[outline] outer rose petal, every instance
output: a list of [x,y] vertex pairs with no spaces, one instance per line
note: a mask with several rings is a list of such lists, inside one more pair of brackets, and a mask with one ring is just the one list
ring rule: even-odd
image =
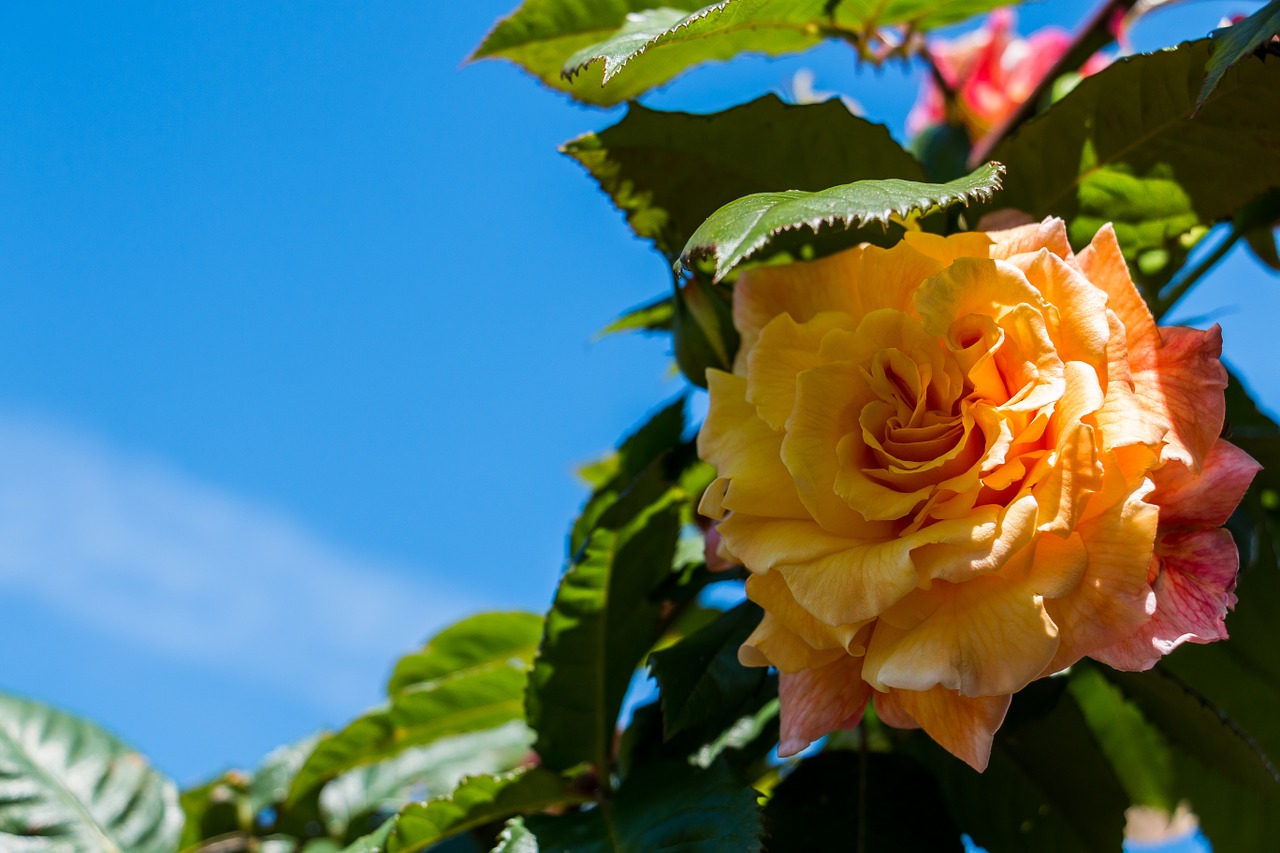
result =
[[1160,506],[1160,525],[1170,527],[1218,527],[1224,524],[1241,500],[1261,465],[1241,449],[1222,439],[1218,439],[1204,458],[1202,469],[1198,477],[1180,462],[1167,463],[1153,474],[1156,487],[1147,500]]
[[781,673],[779,677],[780,731],[779,756],[786,757],[796,754],[818,739],[838,728],[855,728],[861,719],[872,689],[861,679],[861,658],[845,656],[835,662],[819,668],[793,673]]
[[1073,256],[1068,240],[1065,224],[1061,218],[1051,217],[1039,222],[1034,222],[997,231],[989,231],[988,235],[994,242],[990,250],[990,258],[1007,260],[1015,255],[1035,252],[1045,248],[1064,260]]
[[1088,247],[1076,256],[1077,263],[1089,280],[1107,294],[1107,304],[1124,325],[1128,352],[1135,357],[1143,357],[1144,353],[1160,346],[1160,338],[1155,322],[1145,301],[1133,283],[1112,226],[1109,222],[1097,232]]
[[1154,583],[1156,614],[1128,640],[1092,654],[1094,658],[1119,670],[1140,671],[1149,669],[1163,656],[1184,642],[1207,643],[1228,637],[1224,622],[1226,614],[1236,603],[1234,592],[1239,561],[1237,549],[1229,532],[1220,528],[1173,533],[1163,537],[1158,547],[1160,570]]
[[1180,461],[1198,473],[1204,458],[1218,437],[1225,418],[1225,390],[1228,374],[1219,359],[1222,345],[1220,327],[1215,325],[1206,331],[1177,327],[1160,328],[1164,345],[1157,350],[1131,357],[1135,390],[1148,408],[1165,416],[1171,425],[1161,459]]
[[877,715],[890,726],[909,729],[913,723],[921,728],[941,746],[980,772],[986,769],[995,732],[1002,723],[1011,701],[1010,695],[969,698],[939,687],[924,691],[893,690],[887,693],[875,692],[873,700]]

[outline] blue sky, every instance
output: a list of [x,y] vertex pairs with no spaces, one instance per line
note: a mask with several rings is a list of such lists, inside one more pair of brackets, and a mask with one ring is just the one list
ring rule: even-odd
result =
[[[344,721],[375,701],[394,657],[446,623],[478,609],[546,607],[561,564],[565,530],[583,495],[572,468],[603,450],[646,411],[678,391],[663,341],[636,337],[590,342],[599,326],[667,286],[663,261],[637,240],[577,166],[555,152],[558,143],[613,122],[621,113],[575,107],[503,63],[460,64],[513,0],[448,4],[387,2],[139,3],[5,4],[0,20],[0,388],[0,688],[42,698],[105,722],[185,784],[231,765],[251,765],[274,745]],[[832,45],[800,57],[707,67],[648,99],[651,106],[709,111],[788,86],[798,68],[813,69],[817,87],[849,94],[898,133],[919,79],[898,69],[855,71],[846,51]],[[1184,317],[1209,313],[1226,328],[1226,351],[1266,401],[1280,402],[1280,381],[1267,370],[1279,284],[1236,255],[1179,310]],[[1137,34],[1140,48],[1207,31],[1222,14],[1258,4],[1196,3],[1158,14]],[[1022,28],[1080,18],[1087,4],[1058,3],[1027,7]]]

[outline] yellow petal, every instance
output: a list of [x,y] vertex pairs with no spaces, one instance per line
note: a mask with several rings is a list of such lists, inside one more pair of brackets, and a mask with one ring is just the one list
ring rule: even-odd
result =
[[754,268],[743,273],[735,285],[733,305],[734,323],[740,334],[740,350],[735,366],[735,373],[745,368],[746,360],[764,327],[777,316],[788,313],[798,324],[806,322],[825,310],[855,314],[858,308],[857,285],[858,266],[863,249],[856,247],[816,261]]
[[945,237],[921,231],[908,231],[904,236],[904,243],[919,252],[935,259],[943,265],[951,264],[960,258],[987,258],[993,243],[991,237],[981,232],[963,232]]
[[831,626],[819,621],[797,603],[780,572],[771,571],[748,577],[746,584],[747,597],[766,610],[765,619],[743,645],[738,658],[746,665],[771,665],[786,673],[827,664],[837,656],[862,653],[865,649],[856,639],[862,625]]
[[874,705],[878,716],[889,724],[900,728],[902,722],[911,721],[923,729],[933,740],[980,773],[988,766],[994,735],[1005,718],[1012,696],[965,697],[943,688],[934,688],[923,692],[899,690],[874,694]]
[[794,406],[798,373],[821,364],[820,349],[823,339],[834,329],[853,330],[852,320],[848,315],[837,312],[822,312],[807,322],[797,323],[788,313],[776,317],[765,326],[747,358],[747,399],[756,406],[760,416],[772,429],[781,430]]
[[756,409],[745,398],[747,383],[744,378],[712,369],[707,374],[711,405],[697,440],[699,456],[714,466],[723,482],[711,503],[704,503],[711,517],[720,517],[725,510],[788,518],[807,518],[808,514],[800,501],[790,475],[780,459],[782,435],[769,428],[756,414]]

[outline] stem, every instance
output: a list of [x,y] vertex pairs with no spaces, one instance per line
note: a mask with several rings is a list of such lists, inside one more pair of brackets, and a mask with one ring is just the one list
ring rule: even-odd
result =
[[1005,122],[976,142],[969,163],[973,168],[989,159],[990,153],[1017,128],[1033,115],[1058,78],[1066,73],[1077,70],[1095,53],[1113,43],[1115,39],[1111,29],[1111,23],[1116,17],[1129,11],[1140,0],[1106,0],[1077,36],[1068,50],[1051,68],[1040,81],[1032,93]]
[[868,747],[866,725],[859,726],[859,778],[858,791],[856,853],[866,853],[867,792],[868,776]]
[[1155,319],[1159,320],[1173,308],[1180,299],[1224,257],[1243,236],[1243,231],[1234,224],[1226,238],[1179,280],[1171,283],[1156,301]]

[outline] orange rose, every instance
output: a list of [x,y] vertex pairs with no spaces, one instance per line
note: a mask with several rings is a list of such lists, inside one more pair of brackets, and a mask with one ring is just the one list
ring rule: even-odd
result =
[[914,232],[890,250],[864,246],[815,262],[744,272],[735,290],[734,317],[743,342],[732,373],[709,370],[710,410],[698,439],[700,454],[719,470],[699,509],[717,520],[722,551],[750,569],[746,594],[766,610],[762,623],[740,650],[741,662],[780,670],[782,755],[792,754],[834,729],[857,725],[869,699],[886,724],[919,727],[974,768],[983,769],[1013,692],[1086,656],[1122,669],[1143,670],[1180,643],[1222,639],[1238,562],[1232,538],[1220,528],[1259,466],[1218,435],[1225,417],[1220,332],[1157,327],[1131,280],[1109,225],[1078,255],[1072,253],[1060,219],[1012,230],[941,237]]

